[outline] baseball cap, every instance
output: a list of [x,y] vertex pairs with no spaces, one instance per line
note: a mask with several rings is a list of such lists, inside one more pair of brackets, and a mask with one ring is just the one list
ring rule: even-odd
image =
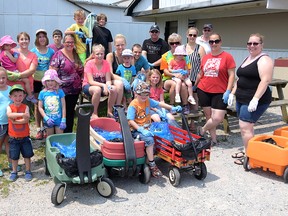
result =
[[203,29],[206,28],[213,29],[213,28],[212,24],[204,24]]
[[133,56],[133,52],[129,49],[124,49],[122,52],[122,56]]
[[36,31],[36,35],[40,34],[38,33],[43,33],[47,35],[47,31],[44,29],[39,29]]
[[21,86],[23,85],[17,84],[16,84],[12,86],[9,93],[11,95],[12,92],[16,90],[20,90],[24,92],[25,94],[25,91],[23,87]]
[[149,87],[148,83],[141,81],[139,81],[135,89],[135,92],[138,94],[146,93],[150,93],[150,85]]
[[150,28],[150,32],[153,31],[160,31],[160,29],[158,25],[152,25]]

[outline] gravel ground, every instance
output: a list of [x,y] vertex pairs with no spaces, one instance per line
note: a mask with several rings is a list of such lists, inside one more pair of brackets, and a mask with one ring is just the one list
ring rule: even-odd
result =
[[[283,178],[269,172],[265,172],[259,169],[254,169],[249,172],[244,171],[243,167],[234,164],[231,154],[242,148],[237,119],[232,117],[229,120],[232,131],[229,135],[224,135],[220,125],[218,131],[220,144],[212,148],[210,161],[205,162],[208,172],[206,179],[199,181],[190,173],[181,173],[181,184],[176,188],[171,185],[167,177],[169,164],[161,159],[155,160],[165,175],[158,179],[154,178],[146,185],[140,183],[137,178],[112,178],[117,190],[115,195],[108,199],[102,197],[96,192],[95,184],[77,185],[68,185],[65,199],[61,205],[56,207],[52,204],[50,198],[54,184],[53,180],[44,174],[43,164],[34,162],[32,167],[34,178],[32,182],[26,183],[22,172],[16,182],[10,184],[9,197],[0,197],[0,215],[90,215],[94,214],[103,215],[198,215],[272,215],[282,216],[287,215],[288,210],[287,191],[287,184],[283,183]],[[286,125],[281,119],[280,108],[269,108],[256,126],[256,134],[267,133],[271,134],[276,128]],[[5,177],[9,177],[7,171]]]

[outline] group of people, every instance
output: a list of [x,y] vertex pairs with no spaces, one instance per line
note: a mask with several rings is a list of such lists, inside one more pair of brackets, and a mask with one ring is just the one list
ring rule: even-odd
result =
[[[46,31],[42,28],[36,31],[35,47],[29,50],[30,37],[28,33],[22,32],[17,35],[18,48],[11,36],[3,36],[0,41],[0,64],[0,97],[1,101],[0,118],[1,131],[0,142],[0,148],[4,144],[12,171],[9,179],[14,182],[18,177],[19,168],[18,161],[21,151],[25,162],[25,177],[27,181],[31,180],[30,159],[33,155],[33,151],[29,135],[29,110],[26,101],[30,101],[35,104],[34,114],[37,131],[36,139],[42,139],[54,133],[73,132],[75,106],[81,92],[91,97],[91,102],[94,106],[94,111],[91,118],[98,118],[98,108],[101,96],[108,96],[107,109],[107,117],[113,117],[113,105],[118,104],[123,104],[127,113],[127,117],[133,136],[138,137],[145,142],[147,157],[147,162],[150,167],[152,175],[156,177],[163,175],[155,163],[153,153],[154,144],[153,135],[149,129],[151,121],[160,121],[164,119],[174,126],[179,127],[172,114],[181,111],[185,114],[189,114],[191,109],[198,110],[200,105],[203,110],[206,118],[205,126],[196,128],[198,135],[203,136],[209,131],[212,144],[217,145],[216,127],[223,121],[227,105],[231,105],[236,95],[236,108],[239,118],[239,123],[245,149],[250,138],[254,136],[253,126],[268,107],[271,100],[271,93],[268,85],[272,78],[273,66],[273,61],[267,54],[263,53],[263,36],[257,33],[250,36],[247,43],[249,55],[243,62],[235,74],[236,65],[232,55],[222,50],[222,37],[217,33],[213,32],[213,27],[210,23],[203,26],[203,35],[199,36],[199,30],[195,27],[190,27],[186,33],[187,43],[183,45],[181,36],[175,32],[169,35],[167,42],[159,37],[161,29],[156,25],[152,25],[149,31],[150,38],[143,41],[142,46],[136,42],[131,49],[126,48],[126,39],[124,35],[118,33],[113,39],[110,31],[105,26],[108,18],[103,14],[97,15],[97,22],[93,29],[93,38],[89,37],[88,30],[84,25],[86,16],[84,10],[77,10],[74,14],[75,23],[66,29],[64,36],[60,30],[56,29],[52,35],[54,43],[50,44]],[[237,159],[234,163],[243,164],[244,151],[231,156]],[[91,56],[86,56],[87,46],[93,42]],[[164,91],[169,92],[169,104],[164,103]],[[114,42],[114,51],[112,51],[112,42]],[[0,176],[4,175],[0,168]],[[195,129],[193,123],[190,129]]]

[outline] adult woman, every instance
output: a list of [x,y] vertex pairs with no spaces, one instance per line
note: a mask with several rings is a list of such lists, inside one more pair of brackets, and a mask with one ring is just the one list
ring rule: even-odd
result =
[[221,46],[222,44],[221,35],[214,33],[210,36],[209,43],[211,47],[211,52],[203,57],[201,63],[200,72],[197,77],[195,84],[198,87],[197,92],[200,106],[202,107],[206,118],[206,124],[202,127],[199,126],[197,129],[199,135],[203,136],[207,130],[209,131],[213,145],[217,144],[216,133],[216,129],[217,125],[223,121],[226,111],[228,98],[230,93],[233,86],[235,75],[235,69],[236,65],[232,55],[222,50]]
[[[38,61],[38,65],[36,71],[34,75],[34,89],[35,97],[38,98],[39,92],[42,90],[43,86],[41,80],[43,78],[45,71],[49,69],[50,60],[54,53],[54,51],[52,48],[48,48],[47,45],[49,44],[49,40],[47,36],[47,32],[43,29],[40,29],[36,31],[36,36],[34,44],[35,44],[35,47],[31,49],[31,52],[35,53],[37,55]],[[34,110],[35,122],[37,130],[36,139],[41,139],[45,138],[46,134],[46,132],[43,128],[41,129],[40,130],[41,126],[42,117],[38,109],[38,105],[37,104],[34,106]]]
[[33,78],[32,76],[35,72],[38,65],[38,60],[36,54],[32,52],[30,52],[28,48],[29,48],[30,38],[29,34],[25,32],[22,32],[17,35],[17,41],[19,46],[18,50],[17,50],[20,54],[17,60],[16,65],[19,72],[20,73],[9,72],[9,77],[13,79],[13,77],[15,81],[8,80],[7,79],[7,84],[11,86],[15,84],[21,84],[25,88],[24,83],[20,81],[16,81],[16,80],[20,78],[29,78],[31,91],[32,89],[33,91]]
[[[168,90],[169,92],[170,100],[170,104],[174,104],[175,100],[175,88],[176,84],[172,79],[173,75],[174,76],[180,79],[184,78],[183,77],[180,73],[170,73],[168,67],[169,62],[174,58],[173,54],[177,46],[181,45],[182,38],[179,34],[175,33],[172,33],[168,38],[168,42],[171,48],[170,50],[163,54],[161,59],[160,70],[164,71],[163,79],[162,79],[164,83],[164,89]],[[190,111],[188,103],[188,93],[187,88],[184,82],[182,82],[181,90],[180,91],[180,95],[182,100],[183,108],[183,113],[188,115]]]
[[[251,34],[247,43],[247,48],[249,52],[249,56],[245,59],[241,65],[237,70],[238,79],[229,97],[228,104],[232,105],[234,93],[236,97],[236,109],[239,119],[239,123],[243,144],[246,152],[248,142],[254,135],[254,125],[255,123],[267,109],[272,99],[271,92],[269,88],[269,83],[271,82],[273,74],[273,60],[263,52],[263,36],[258,33],[254,34]],[[235,162],[237,164],[242,165],[245,152],[238,152],[231,156],[236,159]]]
[[61,87],[65,94],[65,101],[67,105],[66,110],[66,123],[67,127],[64,131],[64,133],[72,132],[74,123],[74,114],[75,107],[77,103],[78,98],[81,91],[82,82],[81,78],[83,74],[84,69],[81,61],[74,47],[75,39],[73,34],[66,34],[63,39],[64,48],[55,53],[51,60],[50,64],[50,68],[56,70],[60,79],[62,82]]
[[88,95],[92,97],[91,101],[94,106],[94,112],[91,118],[98,118],[98,108],[100,100],[101,95],[108,95],[108,103],[107,116],[113,116],[112,111],[113,105],[115,104],[117,97],[123,98],[123,87],[118,93],[116,87],[112,85],[111,78],[112,72],[111,74],[112,69],[110,64],[104,59],[105,52],[105,48],[100,44],[98,45],[93,45],[92,50],[92,59],[86,62],[84,69],[83,92]]

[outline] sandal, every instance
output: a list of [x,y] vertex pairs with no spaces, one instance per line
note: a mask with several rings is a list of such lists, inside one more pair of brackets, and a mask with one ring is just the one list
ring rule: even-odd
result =
[[163,175],[161,171],[160,171],[156,165],[154,166],[150,166],[150,170],[152,175],[157,178],[158,177],[162,176]]
[[236,164],[239,165],[243,165],[244,161],[244,157],[240,158],[239,158],[233,162]]
[[233,158],[243,158],[245,156],[245,152],[241,151],[237,152],[230,156]]

